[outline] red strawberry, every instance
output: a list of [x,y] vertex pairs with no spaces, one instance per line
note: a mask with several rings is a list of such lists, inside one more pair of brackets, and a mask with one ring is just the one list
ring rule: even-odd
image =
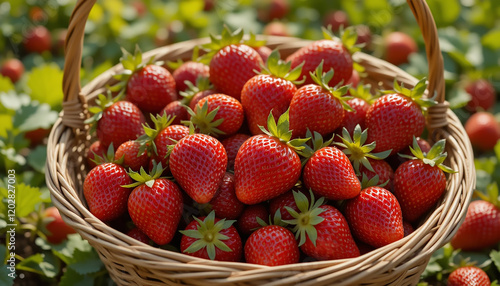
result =
[[300,252],[297,243],[293,234],[290,230],[278,225],[270,225],[259,228],[251,234],[245,244],[244,250],[246,262],[249,263],[272,266],[291,264],[299,262]]
[[231,96],[240,101],[241,91],[246,82],[255,75],[254,70],[260,70],[263,62],[259,54],[252,48],[247,45],[240,43],[243,36],[243,30],[239,30],[232,33],[226,27],[222,33],[222,39],[217,39],[212,36],[212,42],[204,47],[216,52],[211,59],[209,66],[210,68],[210,80],[218,91]]
[[374,247],[381,247],[396,241],[404,237],[403,219],[400,206],[395,196],[389,190],[376,186],[363,189],[359,195],[352,199],[348,200],[345,206],[344,214],[347,221],[355,238]]
[[114,163],[105,163],[95,167],[89,172],[85,178],[83,188],[83,192],[91,213],[99,219],[106,222],[119,218],[122,215],[127,211],[127,201],[132,190],[122,186],[132,183],[132,180],[123,167]]
[[246,204],[254,204],[271,199],[287,191],[292,188],[300,177],[301,169],[301,164],[300,159],[295,150],[305,148],[301,145],[308,139],[297,139],[290,141],[291,137],[291,133],[288,123],[288,111],[279,117],[278,126],[270,113],[268,119],[268,127],[269,131],[262,128],[266,135],[256,135],[245,141],[238,152],[235,163],[236,194],[239,200]]
[[228,167],[227,165],[228,170],[234,170],[234,163],[238,152],[241,146],[244,142],[250,138],[250,136],[242,133],[237,133],[221,141],[221,142],[225,149],[228,157]]
[[232,224],[236,221],[216,218],[213,211],[207,217],[194,217],[194,220],[181,232],[182,234],[180,250],[188,255],[213,260],[237,262],[241,260],[243,247],[239,234]]
[[133,56],[122,48],[123,54],[121,61],[125,71],[115,76],[120,82],[111,89],[115,91],[126,89],[126,94],[127,100],[138,106],[143,112],[158,113],[168,104],[177,99],[177,92],[174,78],[166,68],[152,63],[153,59],[146,63],[142,63],[142,53],[138,48]]
[[24,65],[20,60],[15,58],[11,58],[2,63],[1,67],[0,68],[0,73],[2,76],[10,78],[12,82],[12,83],[16,83],[21,77],[24,73],[25,70]]
[[288,13],[290,9],[291,2],[284,0],[272,0],[268,1],[262,2],[258,5],[257,10],[258,19],[263,22],[269,22],[276,19],[281,19],[285,17]]
[[366,118],[366,114],[370,106],[375,99],[370,90],[372,86],[368,85],[357,85],[357,88],[349,88],[348,94],[355,97],[346,101],[346,102],[353,110],[350,112],[345,112],[343,120],[340,125],[336,132],[336,133],[340,135],[344,126],[351,135],[354,131],[356,125],[360,125],[362,130],[366,128],[365,123]]
[[251,133],[255,135],[263,133],[259,126],[265,126],[268,115],[272,112],[275,120],[289,108],[290,102],[296,91],[295,81],[300,74],[300,66],[293,70],[290,70],[290,62],[285,63],[280,60],[279,52],[275,49],[271,54],[267,61],[265,66],[259,75],[256,75],[246,82],[241,93],[241,103],[245,111],[246,117]]
[[253,47],[261,57],[262,61],[265,62],[266,62],[268,58],[272,52],[273,50],[266,46],[261,46],[257,47]]
[[30,53],[31,52],[42,54],[43,53],[51,50],[52,44],[52,37],[50,31],[46,27],[42,26],[36,26],[27,30],[23,35],[23,46],[26,51]]
[[351,77],[353,70],[353,62],[350,54],[356,50],[352,45],[345,45],[341,42],[350,43],[356,43],[356,35],[353,30],[346,29],[344,34],[342,36],[342,41],[324,29],[324,33],[326,39],[316,41],[306,46],[299,49],[289,56],[286,60],[292,62],[292,68],[294,68],[303,63],[304,63],[302,70],[301,77],[305,75],[306,79],[305,84],[311,84],[315,81],[309,76],[315,71],[318,66],[323,61],[324,70],[329,70],[333,69],[336,73],[326,83],[330,86],[335,86],[341,82],[346,83]]
[[127,235],[137,240],[143,242],[141,243],[149,244],[150,239],[149,238],[147,235],[138,228],[136,227],[133,228],[127,232]]
[[469,117],[465,123],[464,127],[466,132],[473,147],[482,152],[492,151],[500,138],[500,125],[493,114],[483,111],[479,111]]
[[491,282],[488,276],[485,271],[480,268],[473,266],[463,266],[465,267],[460,267],[455,270],[449,275],[447,283],[448,286],[472,286],[470,285],[479,286],[490,286]]
[[479,80],[472,81],[466,84],[465,90],[471,97],[470,101],[466,104],[466,109],[472,112],[478,111],[480,109],[487,111],[491,109],[495,105],[496,99],[496,93],[494,88],[488,80],[484,79],[477,79]]
[[77,232],[73,228],[65,223],[60,214],[58,209],[54,205],[44,210],[43,215],[43,219],[45,230],[47,230],[46,237],[47,237],[47,241],[53,244],[59,244],[66,240],[68,235]]
[[190,120],[199,131],[201,133],[216,136],[220,134],[231,135],[237,132],[243,124],[244,116],[244,111],[240,102],[233,97],[223,94],[217,93],[219,94],[212,94],[199,100],[196,107],[193,112],[192,110],[187,110],[191,116]]
[[162,245],[169,243],[173,238],[182,215],[183,207],[183,200],[181,191],[175,183],[169,180],[160,177],[163,170],[160,164],[154,167],[151,175],[147,174],[142,168],[140,173],[133,172],[129,175],[138,182],[127,185],[134,188],[128,200],[128,210],[131,218],[136,226],[157,244]]
[[399,166],[394,175],[394,193],[400,204],[404,219],[409,222],[415,222],[431,209],[439,199],[446,189],[446,177],[444,172],[452,173],[454,171],[442,164],[446,157],[446,153],[442,153],[446,144],[444,139],[437,142],[427,154],[423,154],[415,139],[413,145],[412,152],[415,157]]
[[406,221],[403,221],[404,237],[408,236],[409,235],[415,231],[415,230],[412,224]]
[[330,146],[331,140],[324,143],[321,135],[315,133],[313,140],[313,149],[307,148],[310,154],[306,154],[307,160],[305,164],[302,176],[303,182],[306,188],[311,190],[319,196],[334,200],[342,200],[352,198],[358,195],[361,190],[361,185],[351,164],[348,157],[340,150],[335,147]]
[[100,141],[95,141],[90,146],[86,157],[89,168],[90,169],[94,168],[97,164],[95,163],[96,157],[96,155],[101,157],[105,156],[107,150]]
[[170,171],[183,190],[195,201],[200,204],[207,203],[212,199],[220,185],[226,171],[227,163],[227,155],[221,143],[216,139],[210,136],[203,134],[192,134],[183,138],[176,143],[169,157]]
[[491,202],[483,200],[476,200],[471,202],[468,208],[466,216],[464,221],[451,241],[451,245],[456,249],[461,249],[464,251],[477,251],[494,246],[500,241],[500,208]]
[[316,84],[305,85],[296,91],[290,103],[290,127],[293,132],[293,138],[304,137],[308,128],[311,132],[316,131],[322,135],[326,135],[332,132],[339,127],[344,117],[345,109],[352,110],[345,101],[351,98],[344,96],[348,90],[348,86],[344,86],[339,88],[331,88],[328,84],[334,73],[333,69],[323,75],[323,64],[321,63],[317,68],[314,75],[310,74],[316,83]]
[[341,28],[345,28],[349,26],[349,21],[347,13],[341,10],[334,10],[336,11],[331,11],[327,13],[324,17],[323,22],[323,26],[327,27],[331,26],[331,31],[335,32],[339,31]]
[[126,101],[120,101],[120,96],[112,98],[109,92],[107,97],[102,94],[99,95],[96,103],[99,105],[88,108],[90,112],[95,113],[92,117],[85,121],[87,123],[92,123],[92,129],[97,131],[97,137],[106,149],[112,142],[114,146],[119,146],[123,143],[130,140],[134,140],[144,133],[142,124],[145,124],[145,117],[137,106],[130,102]]
[[192,98],[190,102],[189,107],[193,110],[195,109],[198,102],[202,99],[210,95],[218,93],[211,89],[206,89],[208,90],[203,90],[195,93]]
[[264,221],[268,220],[269,214],[267,207],[262,203],[258,203],[260,204],[250,205],[246,206],[238,219],[238,223],[237,227],[241,234],[245,235],[249,235],[254,231],[262,226],[258,223],[257,217]]
[[244,204],[240,202],[237,198],[235,193],[234,182],[234,175],[226,172],[223,179],[218,191],[209,203],[212,209],[215,213],[216,217],[220,218],[233,219],[237,219],[240,215],[244,208]]
[[160,113],[160,115],[164,115],[169,116],[174,119],[171,124],[181,124],[183,120],[184,121],[189,119],[189,114],[182,100],[175,100],[166,105]]
[[401,86],[395,80],[394,85],[395,91],[378,98],[371,106],[366,115],[366,126],[369,131],[368,138],[368,142],[376,142],[375,152],[385,151],[391,149],[391,154],[395,154],[412,143],[413,137],[417,137],[421,135],[425,127],[425,118],[423,114],[423,109],[434,104],[434,100],[426,99],[422,97],[426,88],[426,84],[425,79],[421,79],[412,90],[407,89]]
[[123,160],[122,165],[127,168],[130,168],[135,171],[139,171],[141,167],[146,167],[149,161],[149,158],[147,153],[143,151],[141,152],[141,146],[140,142],[136,141],[128,141],[121,144],[116,151],[114,157],[118,160]]
[[361,181],[364,174],[368,180],[378,176],[380,184],[385,184],[383,187],[391,191],[393,190],[394,171],[388,162],[384,160],[380,160],[369,158],[368,157],[368,161],[373,170],[373,171],[362,165],[360,167],[360,173],[357,178]]
[[340,211],[330,205],[324,205],[324,197],[315,202],[314,196],[312,192],[310,202],[306,196],[299,192],[294,192],[296,203],[299,209],[299,213],[290,208],[287,208],[294,219],[283,221],[295,226],[293,230],[299,240],[299,246],[303,253],[318,260],[329,260],[356,257],[360,255],[359,250],[351,234],[348,223]]
[[384,57],[386,61],[395,65],[400,65],[409,61],[409,56],[414,53],[418,52],[418,47],[415,41],[407,34],[399,31],[395,31],[388,34],[384,39],[385,53]]
[[197,78],[201,77],[205,78],[209,78],[210,71],[209,66],[203,63],[194,61],[187,61],[182,64],[177,68],[173,71],[172,75],[175,81],[177,90],[180,91],[186,91],[189,87],[186,82],[187,81],[195,85]]
[[297,207],[293,193],[294,191],[298,191],[303,193],[307,198],[308,194],[305,190],[300,187],[295,187],[291,190],[269,201],[269,212],[274,215],[279,209],[280,215],[282,220],[289,220],[293,218],[289,212],[288,213],[287,207],[292,209],[297,212],[299,211],[298,207]]

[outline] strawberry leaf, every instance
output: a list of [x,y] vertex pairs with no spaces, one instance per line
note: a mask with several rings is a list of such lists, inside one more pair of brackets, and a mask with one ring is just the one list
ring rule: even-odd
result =
[[52,110],[48,104],[41,104],[35,101],[31,101],[28,105],[23,105],[18,109],[16,111],[13,117],[13,126],[23,132],[34,130],[40,128],[48,129],[54,124],[58,117],[58,113]]
[[63,72],[56,63],[46,64],[33,68],[30,73],[27,74],[27,80],[26,85],[30,91],[29,93],[32,99],[40,102],[49,104],[52,108],[57,109],[61,106],[63,97],[62,82],[63,76]]

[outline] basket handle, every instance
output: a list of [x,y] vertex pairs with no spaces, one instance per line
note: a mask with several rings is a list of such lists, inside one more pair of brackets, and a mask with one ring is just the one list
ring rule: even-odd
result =
[[[88,116],[87,107],[87,100],[84,94],[81,93],[80,76],[80,72],[85,25],[87,21],[89,14],[96,0],[78,0],[70,18],[69,26],[65,44],[65,61],[63,79],[63,113],[62,120],[63,124],[74,129],[84,130],[85,126],[84,121]],[[428,115],[428,123],[432,128],[441,127],[447,125],[446,116],[446,111],[448,107],[445,101],[444,65],[442,56],[439,45],[437,30],[432,14],[425,0],[406,0],[411,9],[416,19],[422,33],[426,48],[426,52],[429,64],[428,89],[429,95],[433,96],[435,94],[439,104],[430,109]]]

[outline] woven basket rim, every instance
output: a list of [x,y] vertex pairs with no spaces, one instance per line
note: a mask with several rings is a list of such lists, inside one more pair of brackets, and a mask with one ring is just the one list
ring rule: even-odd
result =
[[[428,115],[427,126],[434,141],[443,138],[447,139],[448,164],[458,169],[459,173],[448,176],[446,192],[435,210],[431,212],[414,233],[394,243],[355,258],[326,261],[318,261],[271,267],[238,262],[210,261],[146,245],[110,227],[93,216],[86,207],[81,190],[82,183],[85,173],[83,155],[91,139],[88,133],[88,127],[78,123],[89,104],[112,79],[112,74],[120,70],[122,65],[118,64],[78,90],[78,96],[67,96],[63,104],[64,108],[60,118],[55,124],[49,137],[46,178],[54,204],[60,211],[63,219],[95,247],[115,281],[128,285],[125,280],[144,281],[149,278],[153,286],[155,280],[180,285],[175,280],[184,283],[206,285],[206,283],[235,284],[256,283],[274,285],[294,284],[299,282],[305,285],[331,285],[334,280],[336,285],[350,285],[370,278],[374,286],[378,283],[400,285],[415,284],[433,252],[450,240],[463,220],[475,185],[475,174],[472,149],[460,121],[444,102]],[[374,86],[387,86],[392,83],[395,76],[406,85],[413,86],[418,80],[391,64],[363,53],[359,53],[355,56],[366,68]],[[179,57],[188,55],[194,45],[207,40],[197,39],[152,50],[144,54],[145,60],[155,55],[160,61],[166,57]],[[297,49],[311,41],[288,37],[268,37],[270,45],[284,51]],[[444,88],[444,81],[434,83],[434,90]],[[73,81],[65,91],[76,88]],[[418,5],[421,1],[408,1],[410,5]],[[137,269],[142,264],[145,269]]]

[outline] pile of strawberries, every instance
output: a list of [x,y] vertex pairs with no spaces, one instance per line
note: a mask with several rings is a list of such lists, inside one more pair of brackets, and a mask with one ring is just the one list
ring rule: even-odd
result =
[[252,36],[244,41],[242,30],[232,32],[225,28],[221,36],[212,36],[209,43],[194,50],[193,60],[167,64],[144,62],[139,51],[132,55],[125,51],[122,60],[124,72],[114,76],[119,81],[88,110],[94,114],[88,121],[97,138],[88,151],[89,172],[84,181],[84,195],[90,211],[100,220],[145,243],[212,260],[239,261],[272,266],[314,260],[327,260],[355,257],[398,240],[409,234],[435,205],[446,189],[446,172],[454,172],[442,164],[446,157],[444,139],[432,145],[421,137],[425,128],[425,111],[435,102],[422,96],[427,86],[424,78],[410,90],[394,80],[394,90],[384,91],[363,84],[363,72],[354,68],[352,53],[357,51],[355,33],[347,28],[339,39],[325,31],[325,39],[313,42],[283,59],[278,50],[272,51]]

